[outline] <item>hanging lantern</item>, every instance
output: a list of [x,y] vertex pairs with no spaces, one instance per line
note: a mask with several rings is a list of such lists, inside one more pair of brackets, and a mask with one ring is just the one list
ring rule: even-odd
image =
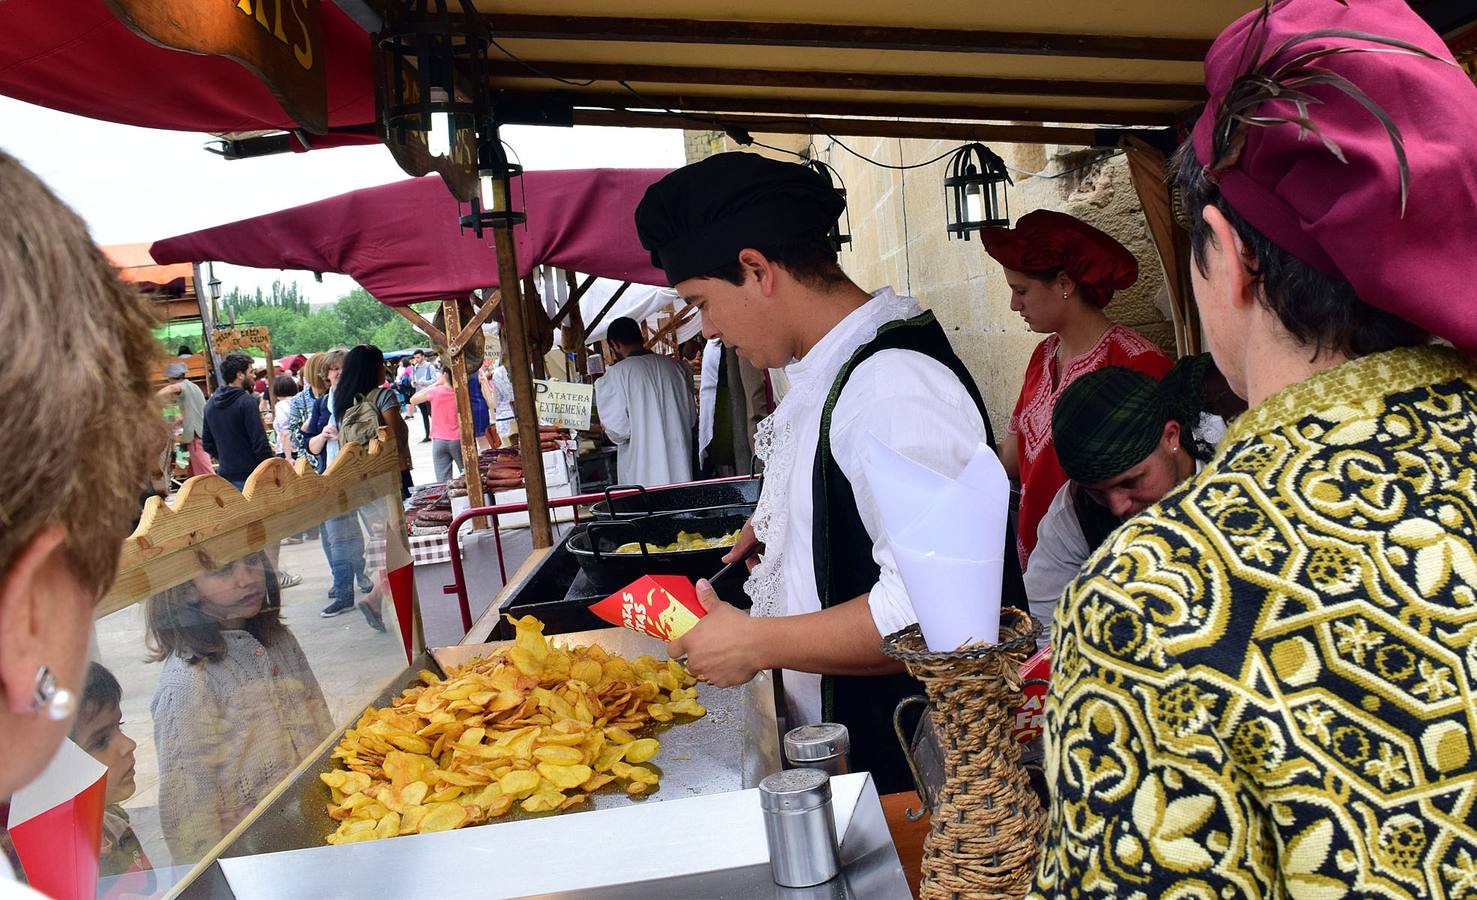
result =
[[[392,0],[386,11],[383,28],[376,39],[386,55],[384,92],[386,140],[404,145],[410,132],[424,133],[428,149],[433,157],[452,157],[458,144],[472,145],[485,91],[486,57],[489,44],[488,32],[474,5],[458,2],[459,12],[454,18],[446,0]],[[471,99],[459,99],[457,84],[471,85]]]
[[948,233],[950,239],[958,235],[967,241],[971,233],[990,227],[1008,227],[1010,223],[1006,187],[1013,184],[1002,158],[981,143],[972,143],[959,149],[951,158],[944,183]]
[[842,199],[847,226],[842,230],[840,216],[832,226],[828,234],[828,238],[834,250],[839,252],[843,246],[852,243],[852,237],[850,233],[849,206],[845,206],[847,194],[844,183],[834,168],[819,159],[812,158],[805,161],[804,165],[822,175]]
[[485,120],[483,129],[479,131],[477,147],[479,192],[470,202],[470,213],[460,216],[460,224],[463,229],[470,228],[480,240],[487,228],[510,228],[514,225],[525,223],[527,219],[526,213],[513,210],[512,180],[523,176],[522,166],[508,160],[495,122],[490,117]]

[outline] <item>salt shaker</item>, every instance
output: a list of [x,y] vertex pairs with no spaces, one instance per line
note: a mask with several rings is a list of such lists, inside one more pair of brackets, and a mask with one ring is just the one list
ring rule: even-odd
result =
[[784,754],[790,766],[814,768],[825,771],[830,776],[848,774],[849,733],[845,725],[837,723],[822,723],[791,729],[784,737]]
[[767,777],[759,784],[759,793],[769,847],[774,881],[784,887],[808,887],[829,881],[840,872],[839,850],[832,808],[832,797],[829,778],[825,772],[815,768],[798,768],[781,771]]

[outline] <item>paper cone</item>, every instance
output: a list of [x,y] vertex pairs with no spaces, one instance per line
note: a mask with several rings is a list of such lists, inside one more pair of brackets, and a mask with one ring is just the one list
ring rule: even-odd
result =
[[692,628],[706,613],[697,597],[695,585],[680,576],[644,576],[628,586],[589,607],[590,611],[611,624],[640,632],[664,641],[676,640]]
[[1004,566],[1004,560],[961,560],[894,546],[893,550],[899,571],[910,598],[926,643],[932,651],[947,652],[975,642],[996,643],[999,638],[999,598]]
[[100,854],[102,819],[106,793],[106,767],[69,740],[64,740],[56,755],[39,777],[13,795],[7,828],[30,886],[56,900],[92,900],[96,893]]
[[942,475],[883,444],[875,435],[868,435],[863,463],[885,534],[929,649],[939,652],[953,651],[967,642],[997,642],[1009,498],[1009,481],[993,449],[981,443],[957,479]]
[[1019,670],[1022,679],[1028,682],[1024,686],[1023,691],[1025,698],[1021,706],[1014,712],[1013,737],[1021,744],[1029,743],[1044,731],[1044,704],[1049,685],[1041,682],[1048,681],[1050,676],[1052,648],[1047,645],[1034,654]]

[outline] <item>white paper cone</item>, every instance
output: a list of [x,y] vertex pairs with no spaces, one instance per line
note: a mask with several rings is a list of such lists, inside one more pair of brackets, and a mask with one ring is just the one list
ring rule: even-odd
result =
[[963,560],[939,556],[908,548],[894,547],[893,551],[928,648],[935,652],[949,652],[973,642],[997,643],[999,638],[1000,600],[1004,560]]
[[11,800],[8,828],[16,828],[38,815],[72,799],[107,773],[107,768],[69,739],[64,739],[50,762],[40,775],[29,784],[16,791]]

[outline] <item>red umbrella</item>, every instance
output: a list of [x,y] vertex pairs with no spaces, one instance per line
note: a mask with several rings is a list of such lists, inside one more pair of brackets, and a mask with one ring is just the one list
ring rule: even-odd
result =
[[[499,284],[497,262],[490,235],[481,239],[458,229],[459,206],[439,177],[429,176],[360,190],[292,208],[158,241],[149,250],[158,263],[212,260],[262,268],[287,268],[348,274],[381,302],[392,305],[457,296]],[[530,172],[514,184],[515,204],[527,210],[528,224],[514,229],[521,276],[540,264],[641,284],[666,284],[664,276],[637,241],[633,213],[647,187],[670,171],[663,169],[591,169]]]
[[[160,47],[140,37],[118,20],[101,0],[0,0],[0,94],[86,117],[146,127],[216,133],[298,128],[259,79],[243,66],[225,57],[198,55]],[[376,121],[370,37],[333,3],[321,4],[330,127],[367,124]],[[377,142],[373,135],[310,136],[313,146]]]

